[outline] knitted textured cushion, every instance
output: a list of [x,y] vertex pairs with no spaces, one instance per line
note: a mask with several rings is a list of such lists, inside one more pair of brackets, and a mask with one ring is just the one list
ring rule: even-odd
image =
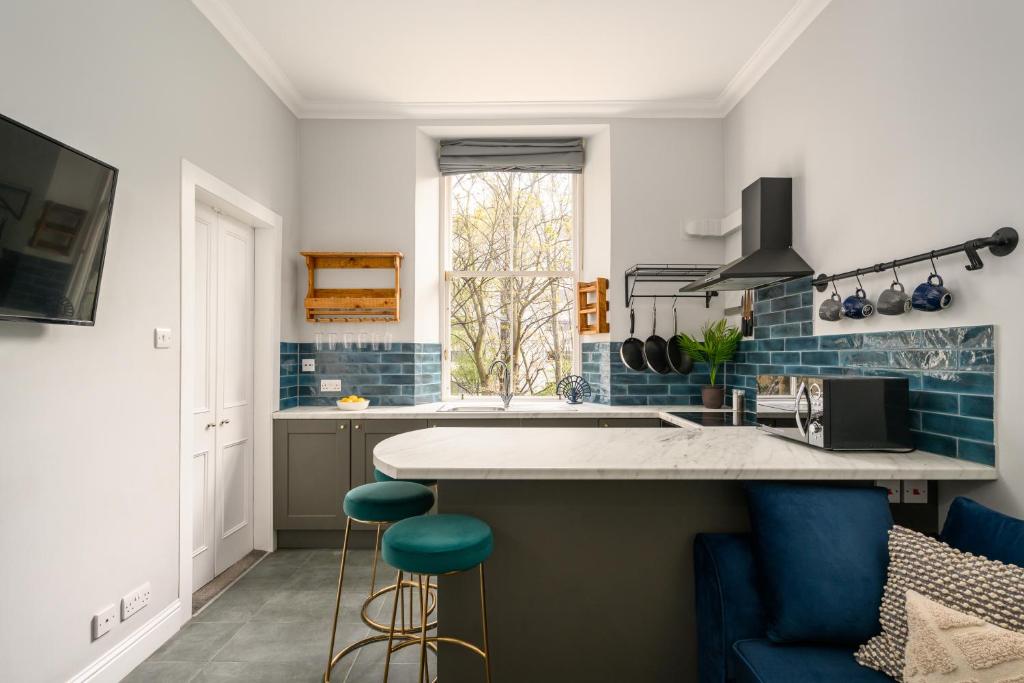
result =
[[937,603],[1007,630],[1020,633],[1024,632],[1024,568],[995,561],[956,550],[941,542],[897,525],[889,533],[889,549],[890,561],[880,609],[881,634],[872,638],[857,650],[855,657],[860,664],[883,672],[898,681],[902,681],[906,660],[908,629],[906,601],[907,592],[912,590]]
[[904,678],[905,683],[961,683],[966,680],[975,683],[1024,683],[1024,634],[1003,629],[976,617],[948,608],[912,590],[906,593],[908,632]]

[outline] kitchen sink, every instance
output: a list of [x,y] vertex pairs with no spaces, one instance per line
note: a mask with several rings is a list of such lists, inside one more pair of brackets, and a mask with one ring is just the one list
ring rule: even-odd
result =
[[503,406],[483,405],[456,405],[446,404],[439,408],[437,412],[484,413],[507,412]]
[[542,403],[534,402],[513,402],[507,409],[500,405],[484,404],[477,405],[471,404],[444,404],[436,412],[471,413],[507,413],[530,412],[574,412],[579,410],[575,407],[564,403],[551,401]]

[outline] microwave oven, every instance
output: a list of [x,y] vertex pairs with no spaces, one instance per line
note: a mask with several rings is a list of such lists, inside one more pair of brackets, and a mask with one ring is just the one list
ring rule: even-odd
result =
[[909,383],[906,377],[765,375],[758,377],[757,422],[760,429],[769,433],[827,450],[840,451],[890,451],[905,452],[914,450],[910,428]]

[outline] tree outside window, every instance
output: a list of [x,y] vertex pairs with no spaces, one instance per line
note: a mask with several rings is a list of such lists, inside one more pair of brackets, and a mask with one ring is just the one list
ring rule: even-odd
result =
[[450,176],[448,188],[448,269],[446,273],[448,322],[447,358],[450,396],[493,395],[499,388],[501,372],[489,373],[493,361],[504,360],[512,370],[514,394],[553,397],[558,379],[573,371],[576,345],[573,321],[576,274],[575,174],[555,173],[488,172]]

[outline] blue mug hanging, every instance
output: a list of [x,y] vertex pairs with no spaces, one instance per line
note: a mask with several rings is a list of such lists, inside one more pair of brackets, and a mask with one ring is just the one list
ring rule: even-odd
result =
[[944,286],[942,277],[933,272],[926,282],[922,283],[915,288],[912,297],[912,305],[915,310],[927,312],[936,312],[949,307],[952,302],[952,293]]
[[874,305],[867,297],[866,293],[862,288],[858,287],[855,292],[855,294],[848,297],[844,300],[842,310],[845,317],[853,319],[862,319],[871,316],[874,312]]

